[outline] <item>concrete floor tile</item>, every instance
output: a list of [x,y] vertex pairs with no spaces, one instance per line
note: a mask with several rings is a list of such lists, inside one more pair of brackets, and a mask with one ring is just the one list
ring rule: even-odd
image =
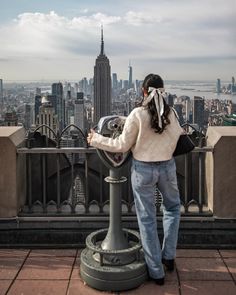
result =
[[81,253],[83,250],[84,249],[78,249],[77,256],[78,257],[80,257]]
[[20,269],[24,261],[24,256],[23,258],[17,257],[0,257],[0,279],[14,279],[17,273]]
[[229,273],[227,268],[224,263],[222,259],[218,258],[187,258],[189,259],[183,258],[177,258],[176,261],[178,271],[179,275],[181,281],[194,280],[232,280],[232,278]]
[[195,258],[206,258],[204,257],[211,258],[220,258],[220,254],[219,254],[218,250],[206,250],[188,249],[177,249],[177,257]]
[[74,265],[71,277],[71,279],[81,279],[80,276],[80,259],[81,258],[77,257]]
[[66,295],[66,292],[68,284],[68,280],[53,281],[47,280],[38,280],[34,281],[28,280],[16,280],[10,289],[8,295],[17,295],[21,294],[26,295]]
[[29,256],[30,257],[52,257],[50,256],[57,257],[75,257],[77,252],[77,250],[75,249],[35,249],[33,250],[32,250]]
[[219,250],[221,255],[222,255],[223,258],[234,258],[232,257],[236,258],[236,250]]
[[224,294],[231,295],[235,295],[236,293],[236,286],[233,281],[191,281],[186,282],[181,282],[181,295],[220,295]]
[[0,249],[0,260],[2,256],[3,257],[26,257],[26,256],[29,252],[31,250],[17,249]]
[[132,290],[127,291],[123,291],[118,294],[125,295],[142,295],[146,294],[151,295],[179,295],[179,288],[178,284],[175,284],[166,282],[163,286],[159,286],[153,282],[149,282],[143,284],[137,288]]
[[174,271],[170,272],[169,271],[165,271],[165,281],[168,282],[178,282],[178,279],[177,274],[175,269]]
[[0,295],[5,295],[7,290],[8,290],[9,287],[12,281],[13,280],[0,280]]
[[236,258],[225,258],[224,261],[233,277],[236,283]]
[[72,270],[72,266],[74,261],[74,257],[32,257],[27,259],[22,269],[17,278],[18,279],[29,279],[27,280],[39,279],[43,280],[50,279],[69,279]]
[[116,294],[113,292],[104,292],[97,290],[94,289],[85,284],[84,284],[82,280],[71,280],[69,286],[68,292],[67,295],[100,295],[105,294],[103,295]]

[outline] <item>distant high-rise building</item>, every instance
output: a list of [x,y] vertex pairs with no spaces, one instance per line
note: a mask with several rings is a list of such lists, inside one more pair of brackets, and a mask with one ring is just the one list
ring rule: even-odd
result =
[[236,104],[231,101],[230,101],[228,106],[229,112],[228,110],[229,115],[236,114]]
[[56,114],[57,112],[57,96],[55,95],[47,95],[47,99],[52,105],[55,111]]
[[79,84],[77,83],[75,83],[74,86],[75,93],[77,93],[79,89]]
[[131,88],[133,88],[132,77],[132,68],[131,64],[129,64],[128,79],[128,86],[129,90]]
[[117,73],[113,73],[112,76],[112,98],[113,100],[116,99],[119,91],[118,88],[118,84]]
[[52,86],[52,95],[56,96],[57,106],[55,110],[56,115],[57,114],[59,125],[59,129],[62,130],[65,126],[65,101],[63,98],[63,87],[62,83],[58,82],[60,83],[53,83]]
[[[45,97],[42,97],[41,105],[39,108],[39,113],[37,117],[36,127],[37,127],[44,124],[45,125],[49,126],[56,134],[58,130],[57,117],[55,113],[55,111],[52,105],[49,100]],[[44,127],[42,129],[42,134],[48,136],[46,137],[52,138],[54,137],[52,132],[48,128]]]
[[94,97],[94,79],[92,78],[89,79],[88,88],[88,92],[87,97]]
[[10,110],[5,113],[4,125],[7,126],[17,126],[18,124],[18,118],[16,112],[14,110]]
[[32,119],[31,118],[31,105],[29,104],[25,104],[24,120],[24,125],[25,129],[29,129],[31,126]]
[[75,103],[74,118],[74,124],[80,128],[83,132],[85,129],[85,124],[84,107],[84,96],[83,92],[79,92],[78,94],[77,92],[77,98],[74,103]]
[[66,102],[65,109],[65,125],[67,126],[74,123],[74,104],[72,100],[70,100]]
[[116,90],[118,88],[118,84],[117,73],[113,73],[112,76],[112,86],[113,90]]
[[135,80],[135,90],[138,96],[142,96],[142,85],[143,81],[137,80]]
[[39,109],[41,105],[41,95],[35,95],[35,99],[34,112],[34,121],[36,124],[37,117],[39,113]]
[[96,60],[96,62],[94,68],[94,118],[93,122],[97,124],[101,117],[106,116],[111,114],[111,71],[110,67],[109,60],[105,54],[104,51],[103,28],[101,30],[101,48],[100,53]]
[[231,93],[236,93],[236,90],[235,79],[236,78],[232,77],[231,91]]
[[193,122],[194,124],[198,124],[199,128],[202,128],[204,125],[204,98],[202,97],[194,96],[193,105]]
[[3,81],[4,80],[0,79],[0,114],[3,114],[3,109],[4,105],[3,98]]
[[65,99],[66,101],[71,100],[72,97],[71,92],[71,85],[69,82],[67,85],[67,91],[65,93]]
[[68,90],[70,83],[69,84],[66,80],[64,84],[63,92],[65,95],[64,100],[66,98],[66,94]]
[[36,90],[35,95],[41,95],[41,88],[38,88],[37,86]]
[[122,89],[123,85],[123,80],[121,78],[120,81],[118,83],[118,88],[121,89]]
[[191,108],[192,108],[190,99],[186,99],[185,102],[185,116],[186,122],[190,122],[190,116]]
[[216,91],[218,94],[221,93],[221,80],[219,79],[217,79]]
[[168,93],[167,93],[166,97],[166,101],[169,106],[173,106],[174,104],[174,96],[172,94]]
[[128,80],[124,80],[123,83],[123,88],[124,90],[128,90],[129,86],[129,81]]
[[88,81],[86,77],[85,77],[79,82],[79,86],[80,92],[83,92],[85,96],[86,95],[88,94],[89,85]]

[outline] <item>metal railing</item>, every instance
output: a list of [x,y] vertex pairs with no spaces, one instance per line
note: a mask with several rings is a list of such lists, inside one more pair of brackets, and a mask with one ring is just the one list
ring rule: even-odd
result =
[[[55,134],[55,140],[54,147],[32,147],[33,136],[44,125],[37,128],[34,132],[27,135],[26,144],[27,147],[18,148],[17,153],[26,155],[26,185],[27,191],[26,202],[21,210],[20,215],[25,216],[61,216],[108,215],[109,209],[109,188],[104,179],[109,173],[108,169],[104,166],[98,157],[94,148],[88,148],[85,139],[85,135],[79,130],[80,135],[84,143],[84,147],[61,147],[61,141],[63,133],[67,131],[72,127],[80,128],[73,125],[66,127],[62,132],[60,136]],[[177,173],[182,205],[182,214],[194,216],[207,215],[211,215],[207,207],[207,200],[205,197],[205,156],[207,152],[212,152],[212,147],[196,147],[190,154],[182,156],[176,158]],[[123,215],[134,215],[135,211],[130,180],[130,163],[121,168],[121,173],[128,178],[128,182],[122,185],[122,209]],[[162,195],[157,191],[156,196],[157,214],[161,214],[161,203]]]

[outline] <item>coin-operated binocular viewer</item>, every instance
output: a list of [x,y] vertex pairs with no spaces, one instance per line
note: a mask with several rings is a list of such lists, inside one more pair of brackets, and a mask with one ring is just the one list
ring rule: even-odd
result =
[[[80,273],[83,280],[90,286],[96,289],[107,291],[119,291],[131,289],[137,287],[145,281],[147,277],[146,266],[141,249],[140,237],[138,232],[131,230],[122,228],[121,216],[122,214],[121,189],[121,185],[127,180],[124,176],[120,176],[120,169],[129,158],[130,153],[112,153],[101,150],[97,150],[99,156],[103,162],[109,169],[109,176],[104,180],[109,183],[110,195],[109,194],[110,204],[110,209],[109,228],[99,230],[90,234],[86,240],[86,247],[81,254],[81,260]],[[97,129],[98,133],[111,138],[115,138],[121,134],[125,121],[125,117],[117,116],[108,116],[100,119]]]

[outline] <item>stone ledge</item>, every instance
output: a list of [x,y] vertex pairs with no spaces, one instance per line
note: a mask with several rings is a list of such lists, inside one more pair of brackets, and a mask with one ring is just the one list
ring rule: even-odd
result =
[[[0,247],[28,247],[32,248],[41,247],[52,247],[61,248],[84,247],[86,238],[88,234],[98,229],[108,227],[108,222],[74,222],[72,221],[68,223],[66,221],[62,222],[49,222],[45,220],[44,222],[21,222],[11,221],[2,223],[0,221]],[[181,221],[178,248],[213,249],[236,249],[236,220],[215,220],[198,222],[200,221],[189,221],[185,220]],[[137,222],[123,222],[123,227],[137,230]],[[163,235],[161,227],[161,222],[159,222],[158,229],[161,240]]]

